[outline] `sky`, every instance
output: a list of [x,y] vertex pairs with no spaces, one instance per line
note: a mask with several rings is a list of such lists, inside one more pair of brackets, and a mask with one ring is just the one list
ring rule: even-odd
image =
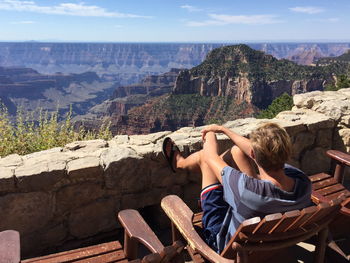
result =
[[350,0],[212,0],[87,0],[83,1],[69,0],[64,1],[54,0],[0,0],[0,41],[54,41],[77,42],[231,42],[311,42],[316,41],[335,42],[350,41]]

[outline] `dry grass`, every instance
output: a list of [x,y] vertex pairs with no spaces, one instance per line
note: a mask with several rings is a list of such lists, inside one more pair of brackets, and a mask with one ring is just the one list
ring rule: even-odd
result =
[[18,110],[15,121],[11,121],[7,109],[2,103],[0,106],[0,156],[3,157],[15,153],[22,155],[64,145],[73,141],[96,139],[98,138],[107,140],[113,137],[109,129],[110,124],[103,124],[98,131],[86,131],[82,126],[78,130],[74,128],[74,124],[71,120],[71,111],[67,113],[63,121],[58,122],[59,118],[58,111],[51,113],[38,108],[36,115],[38,116],[36,121],[33,120],[34,113],[24,115],[22,111]]

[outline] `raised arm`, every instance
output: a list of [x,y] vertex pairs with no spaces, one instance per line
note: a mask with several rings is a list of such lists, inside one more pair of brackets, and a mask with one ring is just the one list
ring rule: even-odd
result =
[[202,139],[205,140],[206,134],[209,132],[219,133],[223,133],[229,137],[233,142],[236,145],[248,156],[251,157],[252,147],[249,139],[246,138],[242,136],[223,126],[216,125],[214,124],[215,125],[210,125],[206,127],[202,130]]

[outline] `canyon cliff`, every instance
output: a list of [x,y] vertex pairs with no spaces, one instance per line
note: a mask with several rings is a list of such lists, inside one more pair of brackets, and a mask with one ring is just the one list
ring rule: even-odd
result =
[[[96,72],[100,77],[120,82],[125,85],[139,82],[144,77],[148,75],[154,75],[167,72],[172,68],[191,68],[201,63],[209,52],[214,49],[231,44],[229,43],[60,43],[21,42],[12,43],[3,41],[0,45],[0,66],[10,67],[14,66],[19,67],[27,67],[32,68],[44,74],[53,74],[57,72],[68,73],[81,73],[89,71]],[[317,59],[323,57],[333,57],[338,56],[346,52],[350,47],[350,43],[247,43],[250,47],[256,50],[260,50],[279,59],[284,58],[291,60],[299,64],[311,64]]]
[[83,114],[92,106],[105,100],[108,96],[113,88],[111,82],[102,81],[96,73],[92,72],[88,72],[77,74],[66,74],[58,73],[51,75],[40,74],[36,70],[28,68],[6,67],[0,67],[0,98],[11,114],[15,114],[19,107],[23,112],[36,111],[39,107],[49,111],[54,111],[58,109],[63,112],[68,111],[71,106],[74,114]]
[[[271,104],[272,100],[284,93],[292,95],[323,89],[325,85],[334,81],[333,74],[339,74],[346,69],[335,65],[318,67],[298,65],[285,59],[279,60],[270,55],[252,49],[246,45],[235,45],[218,48],[210,52],[205,60],[199,65],[191,69],[185,69],[180,71],[176,79],[171,93],[156,98],[150,99],[142,106],[128,108],[126,115],[119,111],[113,112],[109,111],[107,120],[112,122],[111,128],[114,133],[140,134],[165,130],[174,130],[184,126],[198,126],[214,122],[221,122],[233,119],[252,116]],[[124,97],[136,90],[134,86],[117,89],[114,93],[116,97]],[[145,86],[141,90],[145,91]]]

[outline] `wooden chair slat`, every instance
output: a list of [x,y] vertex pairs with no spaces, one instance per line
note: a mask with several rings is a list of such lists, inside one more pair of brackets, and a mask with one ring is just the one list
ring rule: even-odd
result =
[[253,232],[253,234],[260,233],[269,233],[274,227],[282,218],[282,214],[281,213],[277,213],[275,214],[271,214],[264,217],[256,228]]
[[328,200],[333,200],[339,198],[340,196],[344,196],[345,198],[349,198],[350,196],[350,191],[346,189],[343,190],[338,192],[325,196]]
[[113,251],[122,251],[122,247],[119,241],[114,241],[112,242],[106,243],[77,249],[58,253],[40,257],[33,258],[22,261],[24,263],[30,263],[35,262],[46,263],[67,262],[91,257]]
[[294,210],[284,213],[283,215],[279,222],[273,227],[269,233],[278,233],[285,232],[288,227],[293,224],[296,220],[301,214],[302,213],[298,210]]
[[107,263],[116,262],[120,263],[129,262],[127,261],[129,260],[125,259],[124,252],[121,250],[117,251],[116,251],[108,253],[93,257],[83,259],[74,261],[74,262],[79,263]]
[[202,221],[203,213],[204,212],[202,212],[194,214],[193,219],[192,220],[194,224],[195,224]]
[[337,180],[336,180],[332,177],[324,180],[321,180],[312,184],[312,190],[316,191],[317,190],[334,185],[338,183]]
[[194,214],[192,221],[194,226],[198,226],[196,227],[202,228],[203,226],[202,224],[202,220],[203,212],[198,213]]
[[343,200],[344,200],[344,196],[343,198],[333,200],[332,203],[321,203],[316,207],[318,207],[318,211],[311,217],[310,217],[308,221],[304,222],[305,223],[301,225],[301,227],[305,227],[310,224],[317,224],[322,223],[321,220],[327,220],[327,216],[330,217],[334,216],[335,215],[334,212],[340,210],[340,205]]
[[345,189],[345,187],[341,184],[337,183],[337,184],[329,186],[330,187],[326,187],[322,189],[315,191],[318,195],[319,194],[324,196],[328,196],[327,195],[335,193]]
[[302,210],[301,211],[300,216],[288,227],[287,227],[285,231],[291,231],[297,229],[312,216],[318,211],[318,207],[316,206],[311,206],[306,208]]
[[312,183],[313,183],[323,180],[333,177],[331,175],[324,173],[320,173],[318,174],[312,175],[308,177]]

